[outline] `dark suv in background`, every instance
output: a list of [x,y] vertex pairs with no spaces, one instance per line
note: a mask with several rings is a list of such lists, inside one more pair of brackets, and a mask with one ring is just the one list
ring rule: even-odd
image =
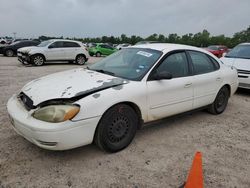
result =
[[6,46],[1,47],[0,50],[0,54],[2,54],[9,57],[15,56],[17,53],[17,51],[19,48],[31,46],[36,46],[41,43],[39,41],[31,40],[24,40],[22,41],[18,41]]

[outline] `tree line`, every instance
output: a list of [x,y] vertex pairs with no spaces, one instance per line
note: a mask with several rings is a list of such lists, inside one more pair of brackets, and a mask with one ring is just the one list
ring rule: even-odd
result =
[[[167,43],[174,43],[190,45],[200,47],[206,47],[210,45],[225,45],[231,48],[242,42],[250,42],[250,25],[247,29],[236,33],[231,37],[228,37],[224,35],[213,36],[205,29],[201,32],[196,33],[194,34],[190,33],[180,36],[176,33],[166,36],[162,34],[156,34],[156,33],[144,38],[134,35],[130,36],[126,36],[125,33],[118,37],[112,36],[105,36],[93,38],[67,38],[65,39],[70,39],[82,41],[82,42],[87,43],[93,42],[96,43],[107,43],[118,44],[125,43],[134,44],[140,41],[146,40],[147,41],[155,41]],[[43,41],[44,40],[46,40],[59,37],[55,37],[41,36],[38,38]],[[63,39],[63,36],[62,36],[58,38],[60,38]]]

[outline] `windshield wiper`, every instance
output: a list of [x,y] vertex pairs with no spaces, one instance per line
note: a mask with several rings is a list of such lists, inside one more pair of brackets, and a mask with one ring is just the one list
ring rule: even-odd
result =
[[91,69],[94,71],[106,74],[114,76],[115,74],[115,73],[101,69]]

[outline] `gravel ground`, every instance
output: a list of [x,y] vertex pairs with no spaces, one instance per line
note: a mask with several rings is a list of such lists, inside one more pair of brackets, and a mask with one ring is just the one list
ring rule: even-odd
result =
[[[223,114],[216,116],[209,114],[204,111],[194,113],[176,118],[171,118],[146,127],[138,131],[136,136],[131,145],[123,151],[113,154],[109,154],[99,150],[95,145],[86,146],[71,150],[58,152],[44,150],[30,143],[20,136],[15,133],[10,124],[6,110],[6,104],[9,97],[20,90],[25,83],[41,76],[56,72],[79,67],[80,66],[70,64],[48,65],[41,67],[26,67],[20,64],[15,58],[0,57],[0,87],[1,91],[0,104],[0,187],[98,187],[178,187],[185,181],[195,153],[197,150],[203,152],[203,170],[205,187],[250,188],[250,91],[244,90],[238,90],[236,94],[230,99],[227,109]],[[88,64],[95,62],[99,58],[91,58]]]

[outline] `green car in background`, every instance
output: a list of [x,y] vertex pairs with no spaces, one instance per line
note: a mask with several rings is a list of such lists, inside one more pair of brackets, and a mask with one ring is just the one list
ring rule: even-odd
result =
[[100,57],[102,55],[109,55],[119,50],[117,50],[117,49],[110,46],[106,44],[99,43],[95,43],[97,44],[91,45],[93,46],[88,49],[89,53],[90,56],[94,56],[95,55],[96,57]]

